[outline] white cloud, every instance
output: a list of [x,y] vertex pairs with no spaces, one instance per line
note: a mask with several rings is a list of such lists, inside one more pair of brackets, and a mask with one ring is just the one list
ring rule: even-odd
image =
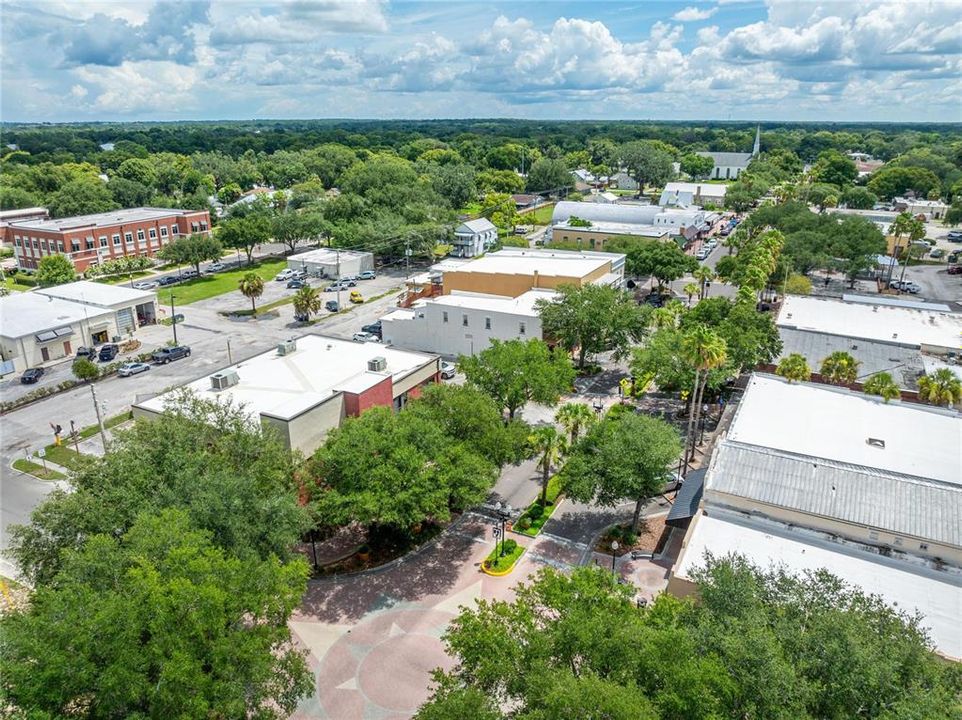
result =
[[707,20],[713,16],[717,11],[719,7],[701,8],[693,6],[689,6],[680,11],[676,12],[672,17],[673,20],[680,22],[691,22]]
[[116,67],[78,68],[72,72],[90,88],[95,88],[96,96],[91,103],[91,108],[110,117],[120,117],[126,114],[146,113],[161,117],[185,114],[199,107],[200,97],[196,92],[198,75],[197,70],[166,61],[143,61],[139,62],[126,62]]

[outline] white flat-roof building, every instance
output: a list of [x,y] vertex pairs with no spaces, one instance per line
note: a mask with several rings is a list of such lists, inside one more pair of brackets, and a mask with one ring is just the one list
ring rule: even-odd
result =
[[381,318],[383,340],[392,346],[436,353],[447,356],[472,355],[486,349],[494,339],[502,340],[542,338],[542,325],[536,305],[539,300],[553,300],[558,294],[550,290],[539,289],[528,291],[517,297],[512,297],[458,292],[431,299],[419,300],[411,308],[399,308]]
[[659,206],[680,206],[687,207],[693,205],[699,206],[709,204],[720,206],[724,204],[725,195],[727,191],[727,185],[718,183],[701,183],[669,182],[665,186],[659,200]]
[[948,205],[940,200],[930,200],[918,198],[910,198],[896,197],[893,201],[893,206],[900,212],[908,212],[914,215],[923,215],[930,220],[935,220],[942,219],[945,215],[948,209]]
[[918,348],[924,352],[939,354],[958,353],[962,347],[962,314],[930,309],[921,309],[912,301],[897,303],[891,299],[883,299],[875,304],[869,304],[862,300],[845,302],[835,299],[790,295],[785,297],[776,322],[778,326],[887,343],[893,345]]
[[930,591],[912,595],[912,607],[918,609],[937,633],[940,651],[958,658],[962,640],[945,635],[950,609],[944,602],[955,593],[956,603],[962,602],[962,461],[959,440],[962,435],[962,418],[954,411],[878,398],[836,387],[786,381],[773,376],[756,374],[751,377],[728,431],[711,456],[705,477],[701,512],[692,523],[668,587],[681,595],[692,590],[691,569],[702,562],[705,549],[717,554],[739,551],[761,567],[785,561],[792,570],[825,568],[906,610],[907,591],[899,585],[914,577]]
[[156,322],[156,294],[86,280],[63,285],[0,297],[0,353],[3,361],[0,375],[46,365],[72,356],[80,346],[93,346],[132,335],[139,326]]
[[[410,399],[417,397],[424,386],[438,382],[440,359],[436,356],[399,350],[376,343],[361,343],[313,335],[281,343],[277,348],[184,385],[201,397],[243,406],[252,419],[273,428],[286,446],[309,455],[320,446],[331,429],[338,427],[344,418],[356,416],[372,406],[391,406],[398,410]],[[166,393],[132,406],[135,417],[158,417],[174,393]]]
[[336,278],[341,277],[353,277],[364,271],[374,269],[374,257],[372,253],[366,252],[320,248],[296,254],[288,257],[287,263],[289,268],[295,270],[302,270],[312,277]]

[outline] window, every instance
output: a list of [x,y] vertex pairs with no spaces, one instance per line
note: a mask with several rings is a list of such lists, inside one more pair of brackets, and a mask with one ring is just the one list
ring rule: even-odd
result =
[[464,327],[468,327],[469,325],[468,315],[463,313],[462,318],[462,324]]
[[108,240],[107,236],[101,236],[99,239],[99,247],[104,248],[108,246]]
[[113,245],[115,246],[119,246],[121,241],[121,238],[119,234],[114,234],[112,237]]
[[928,544],[924,543],[920,543],[919,548],[919,549],[923,551],[927,551],[928,549]]
[[206,231],[208,228],[208,224],[205,222],[200,222],[200,228],[202,231]]
[[80,243],[79,239],[72,239],[71,242],[71,251],[74,252],[78,252],[80,249]]
[[166,226],[161,226],[160,229],[160,235],[163,239],[164,238],[168,237],[168,230]]
[[64,250],[64,245],[63,241],[57,241],[57,243],[58,251],[62,253]]
[[198,223],[194,222],[192,222],[190,226],[191,226],[191,231],[195,233],[199,231],[199,227]]
[[85,241],[85,250],[93,250],[95,247],[95,241],[93,237],[87,237]]
[[137,231],[137,235],[138,241],[144,241],[145,239],[145,233],[143,229],[138,229]]
[[39,250],[40,246],[39,240],[37,238],[33,238],[33,248]]
[[155,228],[150,228],[148,232],[150,238],[155,240],[157,236],[157,232]]
[[526,333],[526,325],[524,322],[520,322],[519,325],[519,334],[521,335],[525,335]]
[[172,224],[170,227],[172,236],[176,236],[179,235],[179,226],[176,224]]
[[491,327],[491,318],[486,316],[485,321],[485,329],[490,331]]
[[448,312],[446,311],[442,311],[442,322],[444,323],[448,323],[449,321]]
[[15,239],[15,246],[17,247],[21,247],[21,239],[19,236],[15,236],[14,241]]

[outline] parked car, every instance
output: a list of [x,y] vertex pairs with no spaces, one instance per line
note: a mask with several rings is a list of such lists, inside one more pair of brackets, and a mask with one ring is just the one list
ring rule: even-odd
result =
[[276,275],[275,281],[280,282],[288,281],[294,277],[294,270],[289,268],[283,270]]
[[379,337],[382,337],[382,325],[380,319],[374,323],[369,324],[362,326],[361,331],[373,334]]
[[950,230],[947,234],[947,239],[951,242],[962,242],[962,230]]
[[945,255],[945,251],[939,248],[935,248],[929,254],[931,258],[936,259],[940,259]]
[[288,281],[286,288],[290,289],[300,289],[308,286],[308,283],[301,279],[295,278]]
[[962,255],[962,251],[956,251],[950,252],[947,258],[947,263],[956,263]]
[[222,272],[228,269],[228,265],[222,262],[218,261],[207,266],[206,271],[209,273],[215,273]]
[[194,269],[185,269],[180,272],[181,279],[189,279],[198,277],[199,273]]
[[645,296],[642,302],[656,308],[663,307],[666,302],[668,297],[657,292],[653,292]]
[[20,382],[23,384],[34,384],[43,376],[45,372],[44,368],[32,368],[27,370],[21,375]]
[[108,343],[101,346],[98,355],[99,360],[102,362],[108,362],[113,360],[119,353],[119,346],[112,343]]
[[442,361],[440,365],[440,374],[442,378],[447,379],[451,379],[455,377],[456,371],[456,367],[453,363]]
[[349,288],[356,284],[354,282],[349,283],[344,280],[342,280],[333,283],[324,289],[325,292],[335,292],[339,290],[345,291],[351,289]]
[[353,335],[353,339],[355,342],[370,343],[379,343],[380,339],[375,335],[371,333],[362,332],[358,332]]
[[160,278],[157,282],[158,286],[167,286],[175,284],[180,282],[180,278],[176,276],[167,276]]
[[150,369],[150,365],[142,362],[131,362],[123,364],[118,370],[118,376],[123,377],[127,377],[151,370]]
[[76,359],[85,358],[92,361],[96,361],[97,353],[97,349],[94,347],[88,347],[82,346],[77,349],[76,355]]
[[947,270],[948,275],[957,275],[962,274],[962,265],[951,265]]
[[901,287],[902,291],[914,294],[921,292],[922,287],[913,282],[904,282]]
[[698,252],[695,257],[700,261],[701,261],[707,258],[710,253],[710,249],[703,247]]
[[360,292],[356,290],[352,290],[350,293],[350,302],[357,304],[360,304],[364,302],[364,298]]
[[337,300],[330,300],[325,303],[325,307],[328,311],[333,312],[339,312],[339,306]]
[[153,353],[151,357],[154,362],[160,364],[166,364],[172,361],[184,358],[190,356],[192,350],[187,346],[176,346],[161,349]]
[[376,279],[377,276],[375,271],[371,270],[367,270],[361,272],[357,277],[358,280],[369,280]]
[[145,291],[155,289],[160,284],[156,281],[141,281],[133,284],[133,288],[138,290]]
[[335,283],[339,283],[343,286],[350,287],[355,287],[357,283],[356,279],[352,276],[346,276],[338,279]]

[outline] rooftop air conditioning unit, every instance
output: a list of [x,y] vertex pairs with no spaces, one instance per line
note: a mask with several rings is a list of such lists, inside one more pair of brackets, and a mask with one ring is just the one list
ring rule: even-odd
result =
[[277,351],[278,355],[283,356],[289,355],[295,352],[297,348],[295,340],[291,339],[282,342],[277,345]]
[[368,370],[372,372],[384,372],[387,367],[386,359],[382,356],[378,356],[370,359],[368,362]]
[[213,390],[220,391],[228,388],[237,385],[239,381],[239,377],[235,370],[226,370],[221,372],[216,373],[211,376],[211,386]]

